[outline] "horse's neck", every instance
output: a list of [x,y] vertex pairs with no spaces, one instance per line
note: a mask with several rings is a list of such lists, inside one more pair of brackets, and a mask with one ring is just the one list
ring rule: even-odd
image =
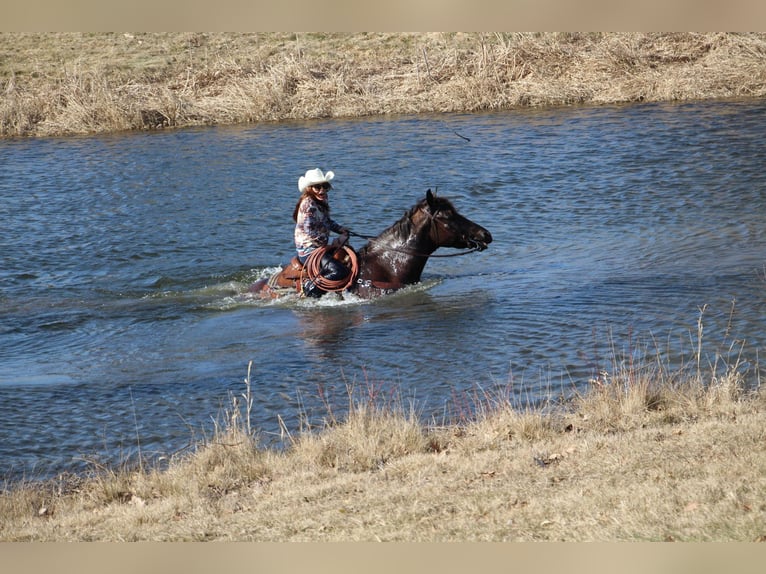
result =
[[405,234],[396,226],[392,226],[378,237],[372,240],[364,249],[364,264],[362,268],[362,275],[367,275],[367,279],[404,284],[411,284],[419,281],[429,256],[437,248],[429,241],[425,232]]

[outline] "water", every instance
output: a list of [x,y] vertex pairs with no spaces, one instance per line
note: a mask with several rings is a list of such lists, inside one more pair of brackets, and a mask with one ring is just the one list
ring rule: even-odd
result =
[[[491,113],[324,121],[43,140],[5,140],[0,147],[0,477],[39,477],[86,468],[89,460],[118,461],[135,456],[176,452],[207,436],[230,404],[230,395],[241,395],[250,360],[255,398],[252,421],[268,445],[278,441],[280,416],[295,430],[301,412],[317,423],[326,412],[319,390],[339,408],[345,405],[346,384],[413,402],[425,418],[447,417],[476,389],[506,388],[526,399],[582,386],[607,362],[611,349],[662,348],[673,363],[687,360],[695,344],[697,321],[704,306],[706,357],[742,344],[742,368],[752,368],[765,343],[766,153],[761,139],[766,127],[766,101],[724,102],[583,107]],[[491,231],[495,240],[486,252],[428,261],[421,286],[379,301],[258,303],[240,300],[245,287],[292,257],[292,210],[298,197],[297,177],[313,166],[337,172],[332,200],[334,218],[360,234],[376,234],[396,220],[431,188],[452,199],[459,211]]]

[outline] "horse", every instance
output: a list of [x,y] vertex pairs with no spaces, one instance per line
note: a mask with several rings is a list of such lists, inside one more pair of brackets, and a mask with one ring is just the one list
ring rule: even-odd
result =
[[[406,286],[418,283],[428,259],[440,246],[468,250],[454,255],[486,250],[493,237],[488,230],[460,214],[449,199],[435,196],[429,188],[425,197],[418,202],[397,221],[376,237],[363,237],[369,241],[356,252],[342,241],[333,246],[336,258],[350,265],[352,272],[349,278],[341,286],[330,290],[352,293],[361,298],[367,299],[394,292]],[[266,298],[275,298],[285,293],[294,292],[302,293],[303,280],[307,277],[305,267],[294,257],[291,262],[268,279],[262,279],[251,285],[248,292]]]

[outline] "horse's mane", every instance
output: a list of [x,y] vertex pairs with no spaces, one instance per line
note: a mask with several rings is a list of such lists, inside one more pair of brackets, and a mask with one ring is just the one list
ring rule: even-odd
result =
[[[385,243],[388,238],[398,238],[404,241],[412,234],[414,225],[413,218],[420,210],[428,209],[428,202],[427,198],[423,198],[407,211],[404,214],[401,218],[383,231],[375,238],[363,246],[360,251],[369,249],[372,243],[377,242]],[[434,212],[454,209],[451,201],[446,198],[434,196]]]

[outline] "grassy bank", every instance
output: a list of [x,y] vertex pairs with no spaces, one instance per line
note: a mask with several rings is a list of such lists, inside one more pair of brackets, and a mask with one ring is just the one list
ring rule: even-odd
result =
[[298,119],[363,116],[382,114],[492,110],[529,106],[743,97],[766,96],[766,34],[688,33],[527,33],[321,34],[253,33],[249,34],[199,33],[0,33],[0,136],[40,136]]
[[46,483],[17,484],[0,494],[0,541],[131,541],[135,540],[338,541],[765,541],[766,529],[766,398],[752,383],[759,375],[736,364],[704,373],[704,361],[692,361],[687,368],[671,372],[654,360],[634,361],[626,357],[616,361],[583,393],[547,408],[515,409],[502,393],[475,393],[471,416],[447,425],[426,425],[391,394],[367,387],[351,391],[347,415],[336,417],[329,408],[326,427],[284,436],[288,447],[283,451],[261,448],[247,421],[248,392],[244,393],[214,437],[194,452],[174,458],[166,468],[96,469],[90,477],[64,476]]

